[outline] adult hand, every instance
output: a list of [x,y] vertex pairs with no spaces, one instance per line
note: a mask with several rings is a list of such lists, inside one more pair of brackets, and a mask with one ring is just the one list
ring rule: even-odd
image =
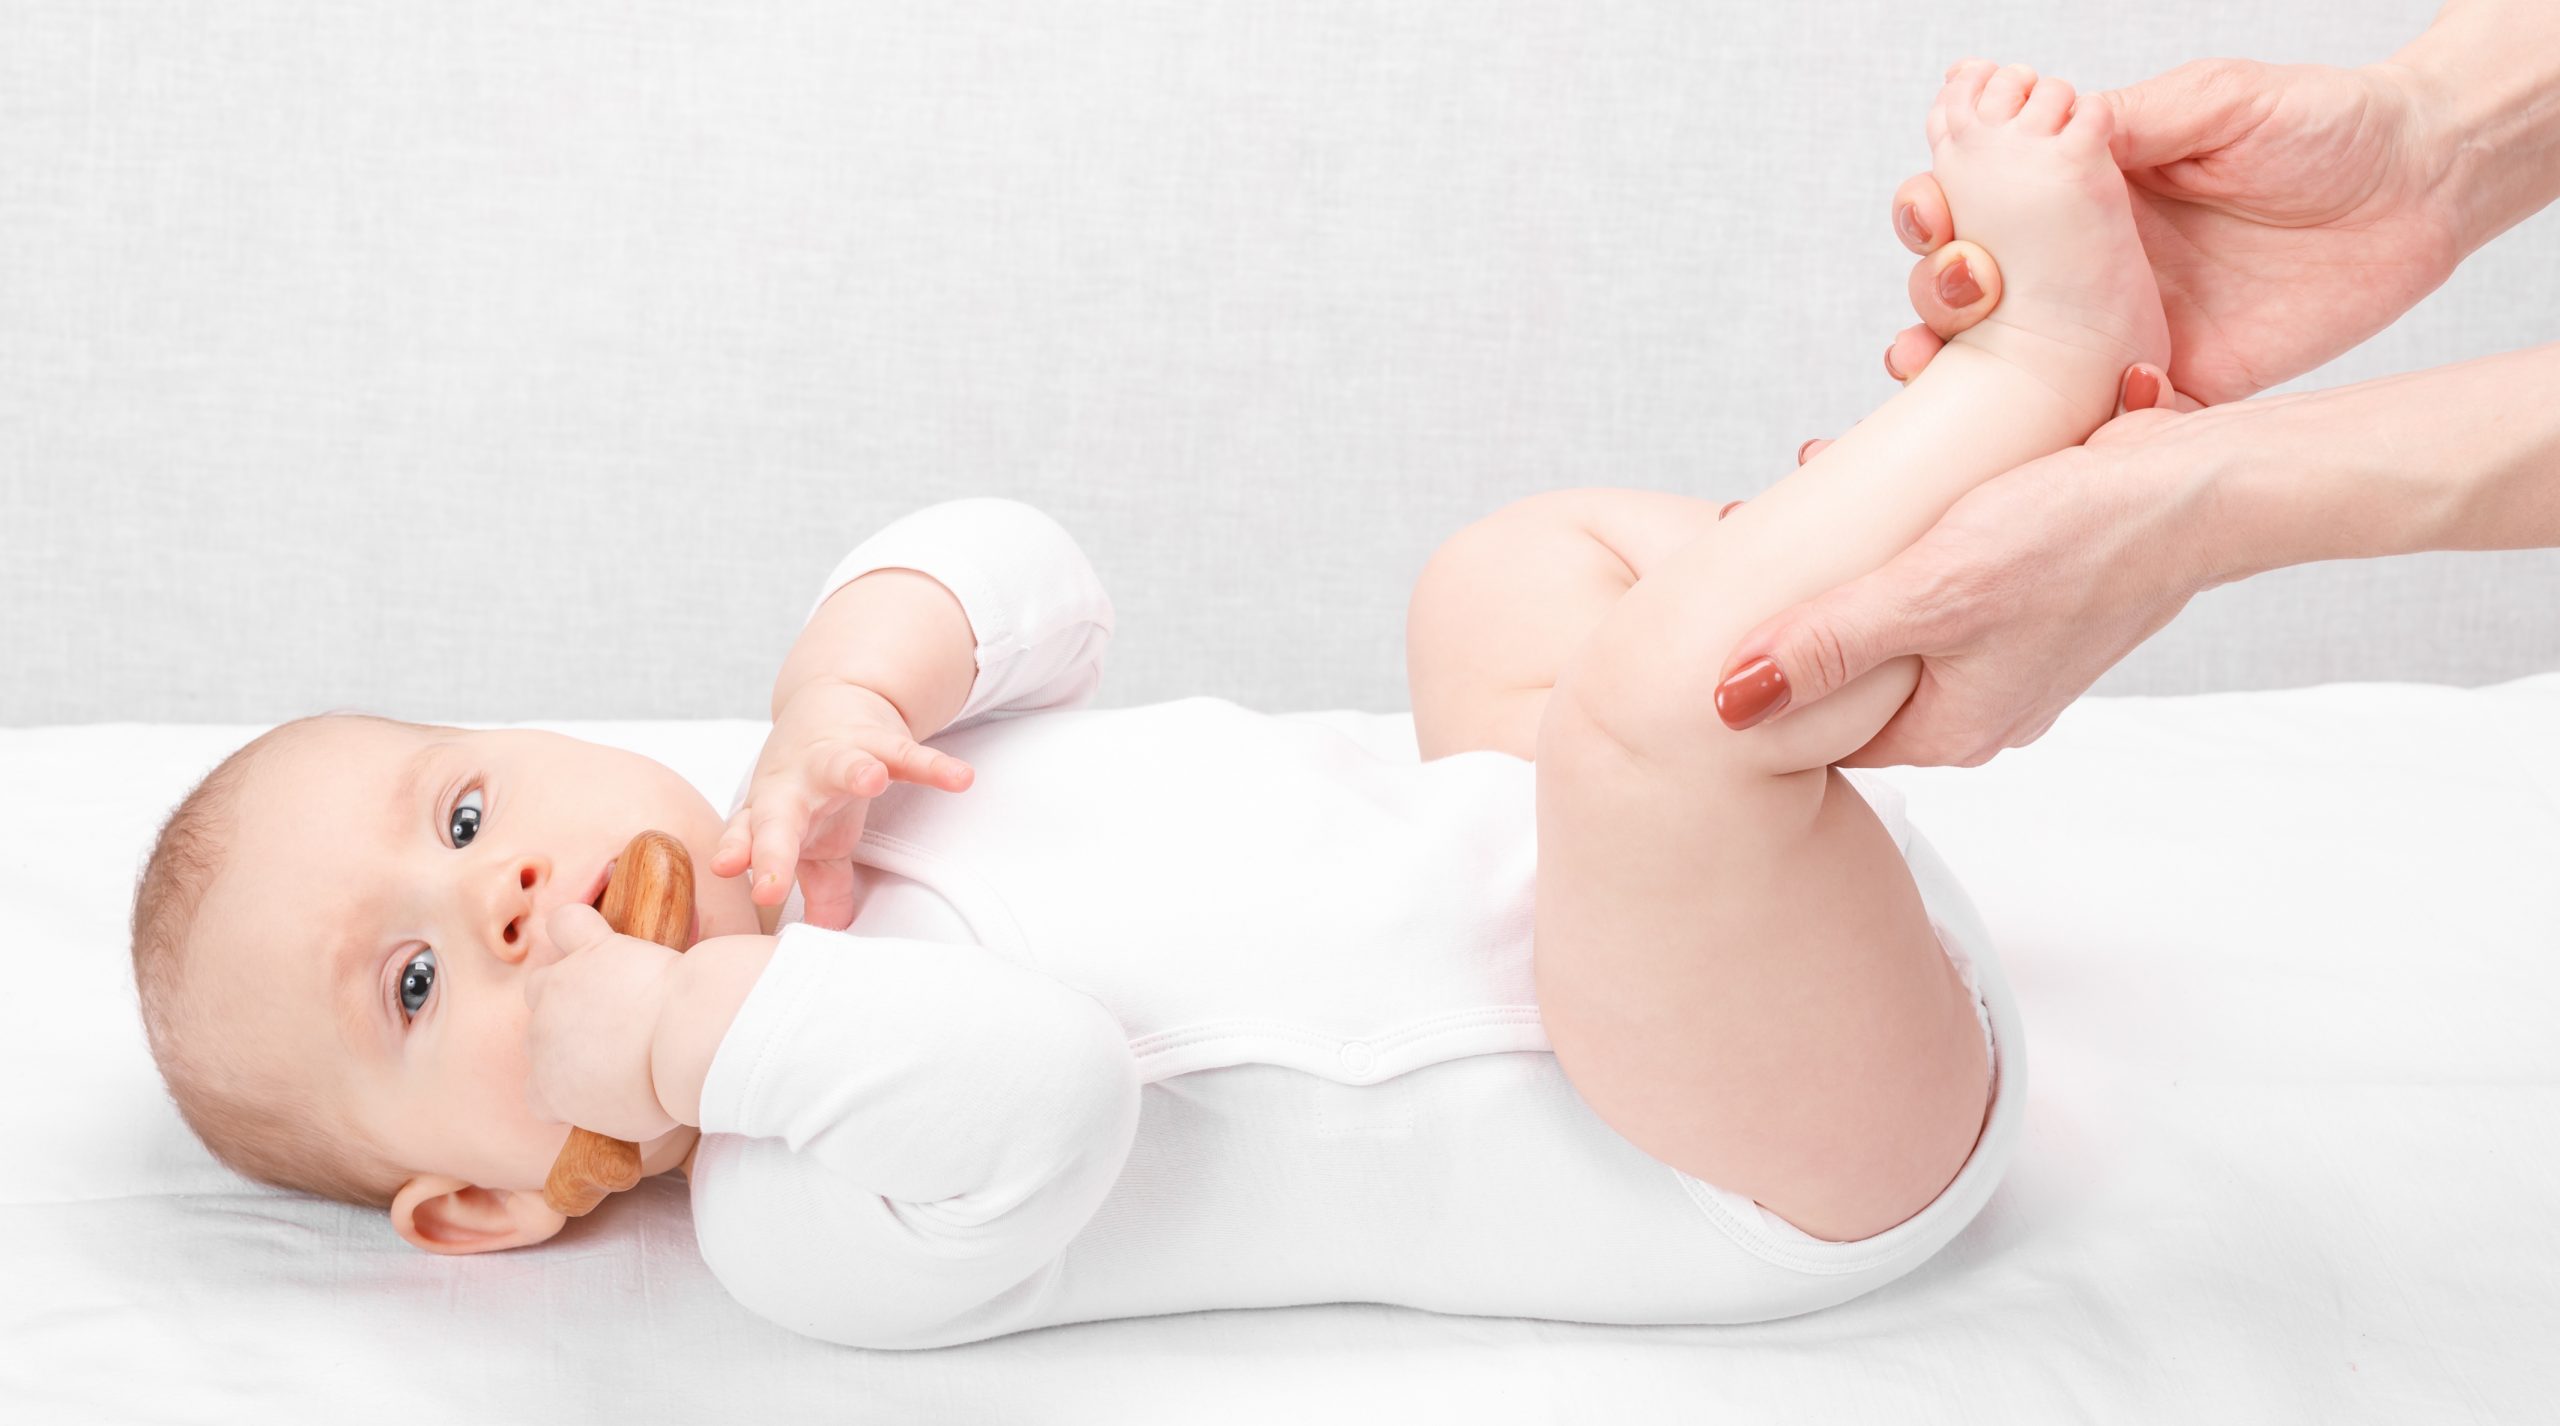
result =
[[[2137,228],[2155,273],[2170,328],[2172,386],[2207,405],[2236,400],[2306,372],[2377,333],[2445,280],[2465,253],[2455,185],[2442,182],[2453,161],[2452,143],[2432,122],[2418,73],[2398,62],[2343,68],[2214,58],[2193,62],[2126,89],[2082,96],[2114,108],[2113,155],[2128,182]],[[1887,371],[1906,381],[1952,336],[1986,317],[1998,302],[1999,278],[1992,256],[1960,239],[1935,179],[1924,173],[1905,181],[1894,195],[1894,229],[1908,248],[1925,256],[1911,274],[1910,297],[1923,322],[1898,335],[1886,354]]]
[[2194,594],[2218,581],[2209,532],[2213,461],[2230,459],[2266,410],[2298,399],[2289,395],[2186,413],[2154,408],[2130,411],[2103,426],[2085,443],[2023,465],[1970,491],[1912,546],[1876,571],[1777,614],[1742,637],[1725,661],[1727,672],[1769,654],[1783,671],[1790,698],[1767,722],[1814,703],[1889,659],[1908,654],[1923,658],[1918,683],[1900,711],[1842,765],[1980,765],[2004,749],[2032,743],[2103,672],[2174,617]]
[[972,784],[975,771],[962,760],[918,743],[897,707],[878,692],[839,680],[819,679],[800,686],[782,709],[759,755],[748,796],[728,823],[711,865],[712,874],[727,877],[754,871],[750,897],[758,905],[779,905],[787,898],[795,870],[803,883],[805,921],[829,929],[846,930],[854,916],[851,853],[861,836],[869,803],[897,779],[959,792]]

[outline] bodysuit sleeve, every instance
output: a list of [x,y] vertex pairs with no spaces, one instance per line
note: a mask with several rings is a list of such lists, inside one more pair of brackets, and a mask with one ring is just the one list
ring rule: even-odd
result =
[[1074,538],[1050,515],[1022,501],[998,497],[967,497],[927,506],[903,516],[862,541],[831,571],[804,618],[804,627],[834,591],[867,572],[906,567],[934,577],[958,597],[974,630],[977,674],[967,699],[945,732],[990,719],[1076,706],[1089,700],[1100,681],[1102,660],[1116,614],[1097,574]]
[[1011,1332],[1051,1292],[1065,1249],[1110,1192],[1134,1143],[1140,1100],[1138,1072],[1121,1023],[1089,994],[976,945],[854,935],[799,923],[784,927],[771,960],[715,1052],[699,1103],[703,1145],[692,1186],[700,1251],[716,1277],[749,1309],[792,1330],[828,1341],[876,1348],[932,1348]]

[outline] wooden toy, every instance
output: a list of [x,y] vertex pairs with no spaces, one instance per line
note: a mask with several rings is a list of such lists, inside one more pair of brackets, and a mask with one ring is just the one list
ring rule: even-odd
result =
[[[599,909],[613,930],[685,951],[694,916],[694,869],[682,842],[671,835],[651,828],[634,835],[612,869]],[[634,1187],[641,1177],[641,1151],[638,1145],[574,1126],[545,1183],[544,1200],[555,1211],[570,1217],[582,1217],[611,1194]]]

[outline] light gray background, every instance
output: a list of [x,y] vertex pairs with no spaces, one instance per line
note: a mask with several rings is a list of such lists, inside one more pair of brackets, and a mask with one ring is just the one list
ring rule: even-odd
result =
[[[861,536],[916,505],[960,494],[1011,494],[1051,511],[1085,544],[1120,611],[1100,707],[1211,693],[1263,708],[1406,708],[1401,619],[1412,580],[1441,539],[1509,499],[1560,485],[1625,485],[1731,499],[1773,484],[1803,438],[1840,430],[1891,393],[1878,354],[1909,317],[1885,207],[1894,184],[1927,164],[1921,117],[1946,63],[1977,51],[2102,89],[2208,55],[2352,64],[2382,57],[2426,26],[2434,6],[2369,0],[2121,5],[1854,0],[1814,5],[1095,0],[1074,5],[0,1],[0,723],[277,720],[338,706],[440,720],[758,716],[818,579]],[[2540,552],[2311,565],[2206,595],[2095,691],[2174,692],[2369,678],[2485,682],[2560,665],[2560,554]],[[2560,212],[2497,241],[2392,331],[2297,385],[2325,386],[2560,338]]]

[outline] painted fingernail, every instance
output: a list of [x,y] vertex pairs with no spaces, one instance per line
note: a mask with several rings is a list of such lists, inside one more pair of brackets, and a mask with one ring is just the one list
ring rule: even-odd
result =
[[1884,365],[1889,376],[1898,383],[1906,381],[1906,377],[1895,368],[1891,360],[1892,348],[1890,344],[1884,356]]
[[1771,657],[1763,656],[1743,666],[1717,686],[1714,700],[1719,717],[1730,728],[1738,731],[1750,728],[1786,706],[1792,694],[1783,672]]
[[1918,217],[1915,205],[1906,203],[1897,206],[1894,215],[1894,223],[1897,231],[1906,243],[1918,247],[1926,247],[1931,239],[1931,234]]
[[1979,301],[1983,294],[1980,286],[1970,273],[1968,264],[1960,258],[1939,273],[1936,283],[1938,295],[1952,308],[1961,309]]
[[1722,519],[1745,501],[1736,500],[1726,504],[1720,509],[1718,519]]
[[2158,376],[2144,367],[2138,365],[2128,369],[2123,381],[2122,404],[2127,411],[2150,409],[2159,403],[2161,384]]

